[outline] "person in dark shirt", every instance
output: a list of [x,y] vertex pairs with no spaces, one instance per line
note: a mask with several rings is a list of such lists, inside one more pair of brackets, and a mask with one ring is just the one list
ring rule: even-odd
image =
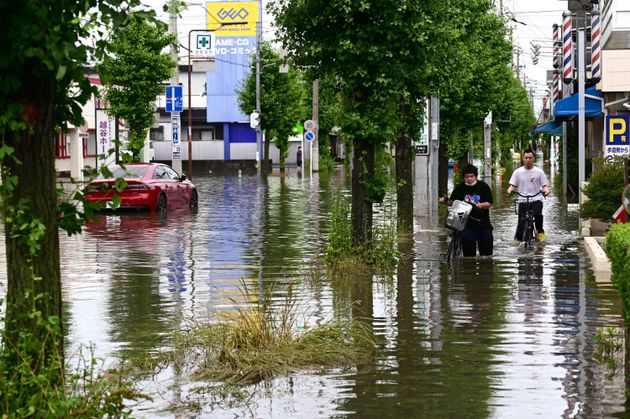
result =
[[473,164],[468,164],[462,169],[463,182],[457,185],[453,190],[450,196],[450,199],[440,198],[440,202],[450,206],[453,200],[459,200],[471,204],[473,208],[465,228],[461,233],[462,247],[463,255],[469,257],[475,257],[478,248],[480,256],[488,256],[493,254],[493,228],[490,221],[489,210],[493,203],[493,197],[491,189],[485,182],[478,180],[478,170]]
[[300,168],[301,170],[302,164],[302,150],[301,146],[298,146],[297,152],[296,155],[296,160],[298,168]]

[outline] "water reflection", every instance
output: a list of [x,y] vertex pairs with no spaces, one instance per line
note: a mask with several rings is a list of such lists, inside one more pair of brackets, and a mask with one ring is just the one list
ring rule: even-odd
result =
[[[496,202],[491,214],[496,244],[493,258],[465,259],[448,266],[440,258],[445,249],[446,231],[419,223],[413,238],[399,243],[403,257],[392,279],[362,277],[352,281],[309,281],[307,272],[325,244],[332,197],[338,187],[347,192],[345,173],[340,170],[328,177],[271,176],[265,179],[254,176],[209,176],[195,179],[200,193],[200,209],[169,212],[166,217],[144,214],[102,215],[78,237],[62,237],[62,275],[69,326],[70,353],[85,343],[94,342],[98,355],[114,359],[169,346],[168,333],[186,326],[186,322],[213,319],[217,313],[246,308],[245,301],[256,301],[264,293],[272,293],[272,304],[282,305],[288,282],[293,282],[305,323],[315,324],[337,316],[360,318],[369,324],[379,346],[373,362],[348,370],[302,372],[279,378],[253,394],[247,407],[226,406],[213,410],[207,406],[200,414],[204,417],[332,417],[336,416],[481,417],[602,417],[625,411],[624,376],[612,376],[595,361],[594,335],[605,326],[617,325],[621,312],[613,286],[596,284],[577,235],[577,213],[553,196],[545,202],[544,212],[548,241],[527,250],[512,242],[516,218],[512,200],[502,192],[506,185],[493,184]],[[155,390],[156,401],[139,407],[138,416],[155,416],[159,411],[190,396],[180,364],[145,387]],[[375,219],[383,220],[388,209],[377,209]],[[6,273],[0,270],[0,283],[5,283]]]

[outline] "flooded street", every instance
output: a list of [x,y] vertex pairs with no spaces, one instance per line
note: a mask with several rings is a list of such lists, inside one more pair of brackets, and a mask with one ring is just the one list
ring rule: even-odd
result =
[[[464,259],[447,266],[443,259],[448,231],[417,223],[413,241],[400,244],[404,255],[393,279],[367,278],[355,287],[307,280],[309,267],[325,249],[331,201],[337,189],[348,188],[343,173],[301,178],[292,169],[287,177],[271,176],[264,182],[255,176],[211,176],[194,178],[200,197],[199,211],[170,211],[165,218],[152,214],[101,215],[78,237],[61,236],[62,269],[70,358],[83,346],[93,343],[95,354],[110,363],[146,350],[158,351],[169,346],[168,335],[190,320],[203,321],[243,304],[243,283],[254,299],[269,290],[280,305],[288,282],[297,281],[298,303],[306,326],[337,317],[366,316],[377,340],[377,355],[372,365],[349,370],[304,371],[258,386],[246,406],[207,403],[200,417],[312,418],[319,417],[521,417],[624,417],[625,408],[625,379],[622,368],[616,373],[596,361],[595,335],[607,327],[617,327],[621,318],[620,302],[611,284],[597,282],[578,234],[578,213],[552,195],[545,203],[544,213],[548,242],[528,250],[512,242],[515,224],[514,199],[505,195],[505,186],[494,184],[495,205],[491,211],[495,240],[494,257],[483,259]],[[137,417],[192,417],[168,412],[168,407],[189,400],[190,385],[172,371],[165,371],[152,382],[143,383],[141,390],[152,393],[154,401],[141,404],[134,410]],[[375,220],[386,217],[381,209]],[[6,273],[0,279],[4,287]]]

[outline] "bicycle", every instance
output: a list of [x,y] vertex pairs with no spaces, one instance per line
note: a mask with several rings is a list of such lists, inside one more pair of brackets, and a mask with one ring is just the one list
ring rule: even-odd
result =
[[[533,195],[525,195],[515,191],[517,194],[519,196],[526,199],[525,206],[525,213],[523,216],[521,221],[522,225],[522,230],[523,234],[522,238],[525,248],[530,247],[533,240],[535,236],[534,231],[534,214],[532,206],[533,201],[530,201],[531,197],[532,199],[543,192],[541,191]],[[518,206],[519,202],[517,200],[515,203],[515,213],[518,214]]]
[[462,254],[462,250],[460,232],[454,229],[449,236],[450,239],[445,256],[447,263],[454,259],[460,258]]
[[472,205],[462,201],[456,200],[451,203],[448,211],[445,223],[446,227],[451,230],[450,239],[445,256],[447,261],[448,262],[461,256],[462,255],[461,234],[466,225],[472,209]]

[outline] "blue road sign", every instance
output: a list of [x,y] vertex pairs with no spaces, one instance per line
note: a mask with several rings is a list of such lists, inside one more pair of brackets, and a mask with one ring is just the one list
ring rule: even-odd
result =
[[314,132],[312,131],[306,131],[304,134],[304,139],[309,142],[314,140],[315,136]]
[[182,86],[166,86],[166,104],[165,108],[166,112],[183,112],[183,90]]

